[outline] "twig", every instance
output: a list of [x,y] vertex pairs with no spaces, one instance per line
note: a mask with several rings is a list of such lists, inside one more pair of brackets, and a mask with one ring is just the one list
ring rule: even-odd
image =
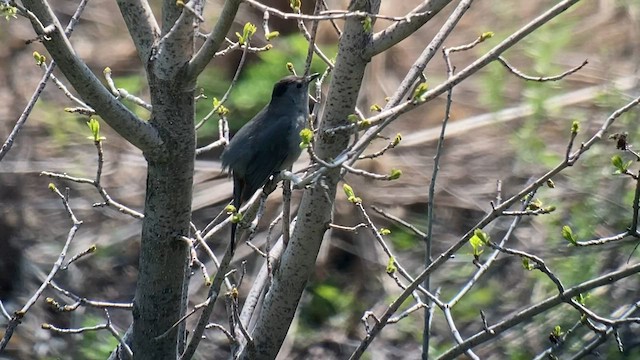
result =
[[413,225],[400,218],[390,214],[381,209],[374,205],[373,204],[372,209],[377,212],[384,217],[397,223],[405,227],[413,232],[417,235],[423,238],[427,235],[426,234]]
[[61,267],[61,270],[67,270],[70,265],[84,257],[93,253],[97,250],[97,246],[93,245],[88,248],[80,252],[72,257],[67,263],[67,264]]
[[[218,103],[195,127],[196,131],[202,126],[203,126],[213,114],[217,113],[227,100],[235,84],[236,84],[240,74],[244,66],[249,47],[249,43],[248,41],[243,45],[239,45],[243,48],[242,54],[235,72],[230,84],[225,93]],[[204,150],[196,149],[196,155],[199,155],[198,151],[202,152]]]
[[600,129],[586,142],[567,159],[566,159],[545,174],[513,196],[505,201],[484,217],[468,232],[459,240],[436,258],[429,267],[422,271],[400,296],[386,309],[378,324],[373,328],[371,333],[365,338],[351,356],[352,359],[358,358],[365,350],[374,338],[382,329],[391,316],[419,285],[422,281],[443,264],[463,246],[465,245],[474,234],[475,229],[482,229],[498,217],[500,213],[505,210],[525,196],[546,183],[546,181],[573,164],[579,157],[598,141],[602,138],[605,132],[615,121],[620,116],[640,104],[640,96],[632,101],[615,111],[604,121]]
[[412,14],[402,17],[387,16],[378,14],[369,13],[362,11],[340,11],[336,10],[328,11],[323,11],[316,15],[306,15],[299,13],[290,13],[284,12],[272,7],[267,6],[255,0],[244,0],[244,2],[257,9],[263,12],[267,11],[272,14],[283,19],[310,20],[330,20],[345,19],[353,17],[363,18],[368,17],[381,19],[398,22],[401,21],[409,21],[413,18],[417,18],[425,16],[428,12]]
[[[354,205],[356,206],[375,239],[381,246],[390,261],[392,260],[399,273],[407,280],[413,283],[415,280],[404,268],[397,260],[397,257],[393,253],[382,237],[382,236],[369,216],[366,212],[361,202],[358,202]],[[419,285],[413,290],[417,290],[428,297],[428,299],[441,308],[445,306],[444,303],[423,287]]]
[[640,263],[622,269],[605,274],[597,278],[584,282],[566,290],[562,293],[550,297],[540,302],[519,311],[514,315],[489,327],[466,339],[464,342],[440,355],[439,360],[448,360],[457,359],[460,355],[473,346],[480,344],[499,335],[503,332],[512,327],[517,325],[566,301],[567,298],[571,298],[598,287],[605,286],[624,278],[637,274],[640,270]]
[[66,180],[82,184],[89,184],[94,186],[105,202],[99,203],[95,203],[91,206],[98,207],[109,206],[124,214],[131,216],[138,219],[142,219],[145,215],[124,205],[114,200],[110,196],[101,184],[102,168],[103,170],[104,158],[102,144],[102,140],[97,140],[93,142],[96,147],[98,155],[98,164],[96,172],[96,176],[94,180],[83,178],[70,176],[66,174],[62,174],[46,171],[42,171],[39,175]]
[[7,325],[3,338],[0,341],[0,352],[3,351],[11,338],[16,328],[21,322],[22,319],[42,294],[58,271],[61,267],[66,255],[71,242],[75,236],[82,222],[78,220],[71,209],[67,198],[52,184],[48,187],[60,198],[67,213],[73,224],[67,236],[67,238],[59,255],[52,268],[47,276],[40,286],[20,310],[16,311]]
[[63,307],[63,311],[72,311],[83,305],[87,305],[96,308],[109,308],[125,310],[130,310],[134,307],[132,303],[116,303],[101,301],[90,300],[73,293],[72,292],[61,287],[54,281],[50,281],[49,285],[55,290],[59,292],[65,296],[75,301],[75,303],[71,305],[67,305]]
[[122,99],[130,101],[139,106],[149,111],[152,111],[152,106],[140,98],[136,96],[129,93],[126,89],[122,88],[117,88],[112,78],[112,73],[111,69],[107,67],[103,72],[109,88],[114,96],[118,99]]
[[[56,66],[55,60],[52,60],[46,69],[44,74],[28,102],[9,135],[0,149],[0,162],[11,148],[18,134],[24,125],[46,85],[47,82]],[[73,30],[86,6],[88,0],[82,0],[71,18],[65,30],[66,35],[70,37],[73,31]],[[16,6],[29,18],[36,24],[40,24],[41,31],[44,31],[44,27],[38,18],[30,11],[19,5],[12,2],[12,6]]]
[[588,60],[584,60],[582,64],[577,66],[558,75],[553,76],[549,76],[539,77],[526,75],[510,64],[508,63],[504,57],[501,56],[496,59],[503,65],[512,73],[518,77],[530,81],[542,82],[553,81],[557,81],[562,79],[578,71],[582,68],[588,64]]
[[187,360],[192,358],[201,340],[204,331],[208,322],[208,318],[213,310],[213,306],[218,298],[220,292],[220,288],[226,277],[226,273],[229,268],[234,252],[234,246],[229,243],[219,266],[208,293],[206,303],[194,330],[193,330],[191,339],[180,359],[183,360]]
[[[311,62],[312,60],[314,51],[319,57],[330,69],[334,69],[334,64],[322,51],[316,44],[316,38],[319,20],[313,20],[311,34],[307,29],[302,19],[298,19],[297,23],[300,31],[303,35],[309,44],[308,52],[305,63],[305,70],[304,74],[306,75],[310,73]],[[315,0],[314,16],[320,13],[322,8],[322,0]],[[296,13],[300,14],[299,9]],[[265,13],[269,13],[266,10]]]
[[357,175],[369,178],[376,180],[382,180],[389,181],[397,179],[397,175],[391,174],[386,175],[384,174],[378,174],[370,172],[369,172],[365,170],[354,168],[345,164],[342,164],[342,168],[343,168],[349,172]]

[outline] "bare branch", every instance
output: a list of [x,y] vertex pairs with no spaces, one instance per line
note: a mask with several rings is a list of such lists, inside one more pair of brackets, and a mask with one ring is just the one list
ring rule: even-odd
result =
[[110,68],[106,68],[103,72],[108,85],[112,93],[116,98],[130,101],[139,106],[149,111],[152,111],[152,106],[140,98],[136,96],[129,93],[126,89],[122,88],[117,88],[114,81],[112,77],[112,72]]
[[3,338],[0,341],[0,352],[3,351],[11,338],[16,328],[21,322],[22,319],[39,298],[47,287],[48,287],[53,278],[61,267],[65,258],[71,242],[75,236],[82,222],[77,219],[71,209],[67,198],[52,184],[49,185],[50,189],[62,200],[65,210],[72,221],[73,225],[69,231],[67,238],[57,259],[54,263],[51,270],[42,283],[21,309],[16,311],[7,325]]
[[450,360],[455,359],[467,350],[474,346],[482,343],[501,334],[503,332],[512,327],[521,323],[526,320],[531,319],[536,315],[544,312],[566,301],[567,298],[571,298],[595,288],[607,285],[640,272],[640,264],[636,264],[626,268],[605,274],[597,278],[582,283],[566,290],[562,293],[558,294],[518,312],[515,316],[510,317],[470,337],[460,344],[441,355],[437,360]]
[[43,24],[51,24],[57,29],[48,36],[52,39],[43,43],[62,71],[78,93],[82,96],[84,101],[89,105],[115,130],[123,137],[150,156],[163,156],[162,141],[152,125],[140,119],[123,104],[118,101],[100,82],[83,61],[77,56],[68,39],[61,30],[61,25],[52,10],[44,0],[23,0],[24,5],[37,16]]
[[202,72],[209,62],[215,55],[222,45],[229,30],[236,16],[240,4],[243,0],[226,0],[217,22],[212,32],[211,32],[202,46],[193,57],[189,63],[186,75],[188,79],[193,80]]
[[[414,63],[411,68],[394,94],[390,97],[389,101],[385,107],[386,108],[399,104],[402,100],[409,92],[418,78],[422,75],[426,66],[431,60],[446,39],[469,8],[473,0],[465,0],[460,2],[448,19]],[[439,4],[443,7],[447,4]]]
[[497,60],[503,65],[512,73],[518,77],[530,81],[542,82],[553,81],[557,81],[562,79],[578,71],[582,68],[588,64],[588,60],[584,60],[582,64],[581,64],[558,75],[552,76],[542,76],[538,77],[526,75],[510,64],[501,55]]
[[150,58],[153,47],[160,36],[160,30],[151,8],[147,0],[117,0],[117,3],[128,30],[135,45],[140,59],[146,70]]
[[[565,0],[560,2],[550,9],[518,30],[488,52],[445,82],[426,92],[419,100],[414,99],[398,103],[402,100],[403,96],[394,95],[388,103],[390,107],[377,115],[367,119],[372,124],[380,123],[379,125],[372,128],[365,133],[353,148],[352,152],[359,154],[366,148],[367,144],[389,124],[400,115],[414,109],[439,96],[458,84],[488,64],[496,59],[505,51],[517,43],[532,32],[562,13],[581,0]],[[413,82],[409,80],[406,84],[403,80],[403,84],[396,94],[407,92]],[[421,72],[413,72],[404,79],[406,80],[412,78],[416,79]]]
[[234,246],[229,244],[219,266],[208,293],[207,298],[207,303],[202,312],[196,326],[193,330],[191,339],[185,351],[180,358],[182,360],[187,360],[192,358],[202,338],[202,335],[208,323],[208,319],[213,310],[213,307],[220,293],[220,288],[226,277],[226,272],[228,271],[234,252]]
[[441,254],[420,274],[415,279],[391,305],[386,310],[380,319],[380,323],[375,326],[352,355],[353,359],[358,358],[365,350],[373,339],[382,329],[390,317],[400,306],[403,302],[429,275],[443,264],[463,246],[467,243],[474,233],[475,229],[482,229],[498,217],[500,213],[521,199],[525,196],[546,183],[546,181],[564,169],[570,166],[587,150],[596,142],[600,140],[605,132],[619,116],[640,104],[640,97],[617,110],[605,120],[600,130],[590,139],[566,160],[562,162],[532,183],[510,198],[503,202],[484,217],[468,232],[457,242]]
[[[46,69],[44,74],[28,102],[11,132],[0,149],[0,162],[11,148],[15,139],[22,128],[36,103],[46,84],[56,66],[55,60],[52,60]],[[65,30],[66,36],[71,36],[72,32],[87,4],[88,0],[82,0],[78,6]],[[25,9],[29,15],[28,17],[42,29],[42,25],[34,14]]]
[[286,20],[290,19],[301,20],[330,20],[356,18],[363,18],[368,17],[387,20],[397,22],[407,21],[410,22],[414,19],[418,19],[425,16],[426,12],[409,13],[408,15],[400,17],[383,15],[365,11],[355,11],[333,10],[322,11],[317,14],[311,15],[306,15],[298,12],[292,13],[281,11],[273,7],[267,6],[256,0],[243,0],[249,5],[263,12],[268,12],[276,16]]
[[[158,41],[157,47],[151,55],[150,59],[154,74],[159,78],[164,80],[175,79],[178,73],[184,70],[184,65],[188,63],[193,53],[194,32],[194,28],[193,24],[196,17],[193,11],[186,10],[192,3],[200,0],[193,0],[181,5],[177,3],[164,1],[165,5],[163,11],[165,17],[163,27],[167,26],[167,17],[171,17],[177,13],[177,8],[183,7],[179,16],[174,22],[170,22],[172,25],[168,32]],[[189,83],[188,79],[185,84]]]
[[385,51],[414,33],[418,29],[434,17],[453,0],[426,0],[408,13],[407,18],[391,25],[387,28],[375,34],[370,45],[366,50],[366,56],[372,57]]
[[47,177],[61,179],[83,184],[89,184],[94,186],[105,202],[92,204],[95,207],[100,207],[107,206],[115,208],[118,211],[124,214],[129,215],[135,218],[140,219],[144,218],[143,214],[124,205],[115,200],[107,193],[106,189],[102,186],[101,181],[102,169],[104,161],[104,157],[102,145],[102,141],[94,141],[98,155],[98,164],[95,179],[91,179],[75,177],[64,174],[44,171],[39,174]]

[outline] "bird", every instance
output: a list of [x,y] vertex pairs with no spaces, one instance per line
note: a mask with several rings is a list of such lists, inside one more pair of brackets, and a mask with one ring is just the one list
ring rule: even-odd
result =
[[[221,156],[223,170],[229,169],[233,178],[233,197],[232,204],[237,210],[259,189],[265,185],[271,176],[292,166],[301,154],[300,140],[300,131],[304,129],[309,116],[308,85],[320,75],[315,73],[305,76],[298,76],[290,75],[283,78],[274,85],[270,102],[236,133],[225,148]],[[231,246],[235,243],[237,224],[232,222],[231,229]]]

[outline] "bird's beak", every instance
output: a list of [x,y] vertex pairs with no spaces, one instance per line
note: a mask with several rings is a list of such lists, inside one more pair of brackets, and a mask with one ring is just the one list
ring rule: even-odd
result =
[[308,74],[305,78],[305,80],[308,84],[309,83],[314,80],[320,76],[320,73],[314,73],[309,75]]

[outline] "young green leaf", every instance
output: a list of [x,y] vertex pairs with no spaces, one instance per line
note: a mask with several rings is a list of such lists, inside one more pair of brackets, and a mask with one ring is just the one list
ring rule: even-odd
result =
[[34,50],[33,55],[37,65],[39,66],[45,63],[46,59],[46,57],[38,52]]
[[397,133],[391,144],[391,147],[395,147],[396,146],[400,143],[402,139],[402,135],[399,133]]
[[576,245],[577,243],[577,239],[575,235],[573,234],[572,230],[569,226],[565,225],[562,228],[561,233],[563,238],[571,243],[571,244]]
[[529,271],[530,271],[536,268],[535,267],[530,261],[529,258],[524,257],[523,256],[522,261],[523,268]]
[[359,121],[360,118],[359,117],[357,114],[351,114],[347,116],[347,120],[351,123],[355,123]]
[[231,222],[235,224],[236,224],[242,221],[243,217],[243,214],[238,212],[232,215]]
[[307,128],[306,128],[300,131],[300,133],[301,142],[299,143],[300,148],[304,149],[309,147],[313,138],[313,131]]
[[485,32],[481,34],[480,38],[480,42],[482,42],[493,37],[494,35],[494,33],[490,31],[489,32]]
[[537,210],[543,207],[543,204],[541,200],[539,199],[533,199],[535,200],[531,201],[527,207],[528,210]]
[[571,133],[574,135],[576,135],[579,131],[580,124],[579,121],[575,120],[577,121],[573,121],[571,127]]
[[293,63],[289,62],[287,62],[286,65],[287,70],[292,74],[295,74],[295,69]]
[[574,299],[579,303],[582,305],[586,305],[586,302],[587,300],[590,296],[590,294],[586,293],[588,294],[579,293]]
[[236,32],[236,36],[238,37],[238,42],[242,45],[248,44],[250,40],[257,30],[256,26],[249,22],[248,22],[244,25],[242,34]]
[[290,0],[290,5],[291,9],[295,11],[296,12],[300,11],[301,5],[301,0]]
[[396,272],[397,270],[397,268],[395,264],[395,259],[394,257],[390,257],[387,264],[386,269],[387,274],[392,274]]
[[558,337],[559,337],[565,334],[564,333],[561,328],[561,326],[557,325],[556,325],[553,330],[552,334],[553,334]]
[[277,31],[272,31],[266,34],[265,35],[266,40],[269,41],[279,36],[281,34]]
[[398,169],[392,169],[389,176],[389,180],[395,180],[399,178],[402,174],[402,171]]
[[222,105],[221,101],[215,97],[214,97],[212,102],[214,110],[215,108],[216,110],[217,115],[221,117],[225,116],[229,113],[229,109]]
[[91,118],[87,123],[88,126],[93,136],[87,137],[95,142],[99,142],[106,139],[105,137],[100,136],[100,126],[99,121],[94,118]]
[[627,172],[632,163],[632,161],[624,162],[620,155],[614,155],[611,159],[612,166],[613,165],[616,169],[617,170],[613,173],[615,174],[623,174]]
[[1,4],[0,5],[0,11],[7,21],[8,21],[12,18],[17,18],[17,8],[3,3]]
[[370,120],[366,119],[362,120],[357,123],[360,129],[364,129],[370,127],[371,125],[371,124]]
[[343,186],[343,190],[345,193],[349,202],[356,204],[358,204],[362,202],[362,198],[356,197],[352,187],[349,185],[345,183]]
[[366,16],[361,22],[363,25],[363,30],[367,33],[371,33],[372,31],[372,19],[370,16]]
[[552,189],[555,188],[555,184],[551,179],[547,179],[546,183],[547,187],[552,188]]
[[426,93],[428,89],[428,87],[427,83],[423,82],[418,85],[415,90],[413,96],[413,101],[423,101],[423,98]]
[[475,229],[474,232],[474,236],[478,237],[482,242],[483,244],[487,244],[490,238],[488,234],[482,230],[480,229]]
[[474,234],[469,240],[470,245],[472,246],[473,252],[474,257],[476,258],[484,252],[483,248],[486,243],[487,235],[486,233],[479,229],[474,230]]

